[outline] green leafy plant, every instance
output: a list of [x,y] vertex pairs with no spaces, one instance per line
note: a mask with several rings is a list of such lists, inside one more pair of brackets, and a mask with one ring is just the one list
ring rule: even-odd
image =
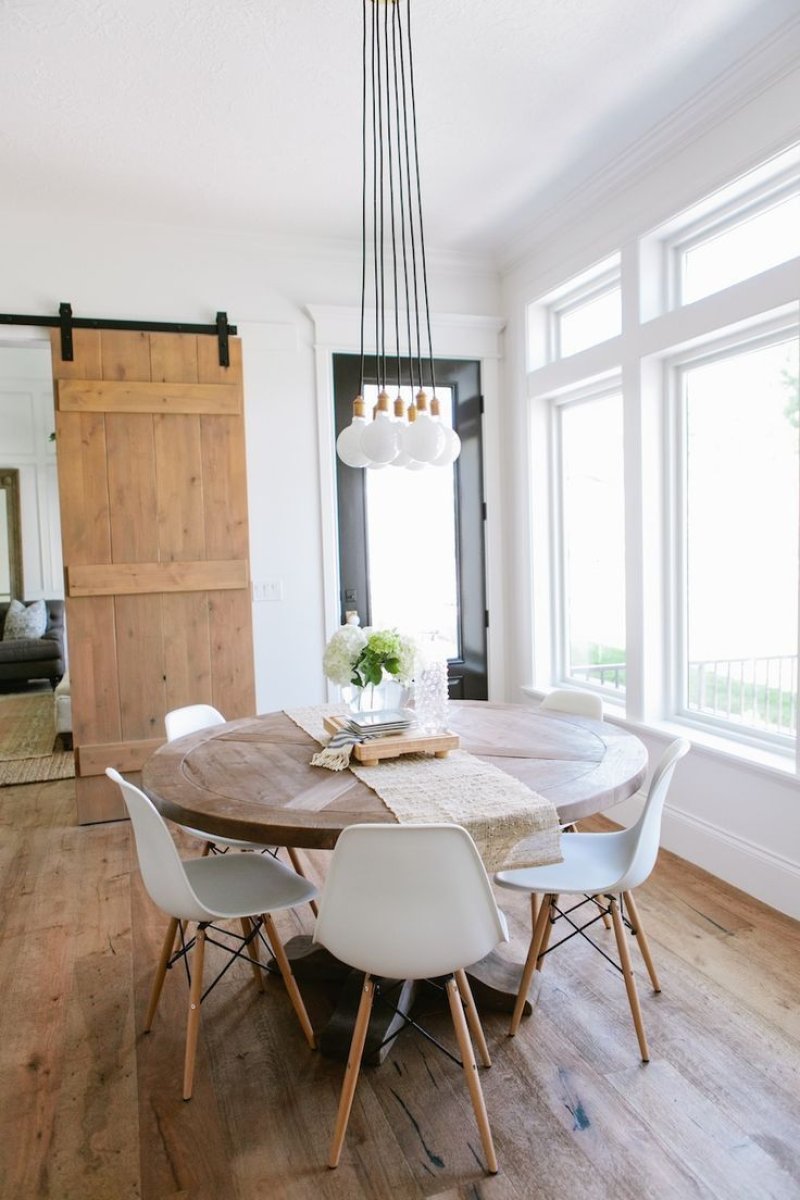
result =
[[326,675],[336,683],[365,687],[380,684],[387,674],[401,682],[410,682],[414,672],[415,644],[412,639],[394,630],[361,629],[354,626],[342,626],[331,638],[327,646],[323,663]]

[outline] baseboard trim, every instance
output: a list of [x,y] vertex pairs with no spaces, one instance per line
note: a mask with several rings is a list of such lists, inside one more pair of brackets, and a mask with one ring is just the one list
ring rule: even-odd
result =
[[[663,847],[787,915],[800,920],[800,863],[744,839],[712,823],[668,804],[664,811],[661,842]],[[641,813],[645,797],[640,793],[606,814],[628,827]]]

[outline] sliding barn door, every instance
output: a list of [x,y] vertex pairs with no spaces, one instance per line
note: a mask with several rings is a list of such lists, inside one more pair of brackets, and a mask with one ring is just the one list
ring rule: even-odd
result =
[[107,766],[135,773],[163,740],[165,712],[190,703],[211,703],[231,719],[255,711],[240,341],[231,339],[229,368],[219,367],[217,339],[209,336],[75,330],[73,362],[62,361],[58,332],[52,338],[59,485],[79,823],[124,817],[118,791],[102,774]]

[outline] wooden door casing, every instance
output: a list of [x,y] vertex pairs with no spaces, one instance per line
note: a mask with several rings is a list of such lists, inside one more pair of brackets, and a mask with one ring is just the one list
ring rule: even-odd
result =
[[73,362],[61,360],[59,334],[52,334],[59,486],[79,822],[83,823],[125,816],[118,792],[102,774],[107,766],[134,773],[164,740],[164,713],[187,703],[211,703],[230,718],[252,714],[255,710],[241,355],[240,340],[230,340],[230,368],[219,366],[215,338],[185,334],[76,330]]

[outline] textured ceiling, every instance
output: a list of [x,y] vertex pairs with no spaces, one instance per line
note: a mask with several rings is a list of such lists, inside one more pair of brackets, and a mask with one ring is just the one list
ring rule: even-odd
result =
[[[184,224],[267,234],[357,238],[360,212],[360,1],[354,0],[0,0],[0,208]],[[444,249],[502,253],[538,211],[623,152],[653,126],[800,13],[798,0],[418,0],[412,0],[423,181],[430,245]]]

